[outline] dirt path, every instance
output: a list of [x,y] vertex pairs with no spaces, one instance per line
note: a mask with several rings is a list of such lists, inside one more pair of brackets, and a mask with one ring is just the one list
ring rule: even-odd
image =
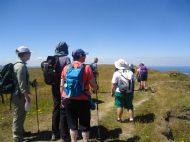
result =
[[[48,142],[51,136],[51,115],[52,115],[51,113],[45,116],[42,116],[42,115],[39,117],[40,121],[40,131],[45,133],[40,137],[46,137],[41,139],[43,140],[40,141],[38,140],[38,141],[36,139],[36,142],[41,142],[41,141],[46,142]],[[124,123],[121,128],[122,130],[122,132],[119,137],[122,139],[123,138],[127,139],[133,137],[134,135],[135,128],[133,124],[131,123]],[[100,104],[100,107],[98,112],[99,120],[100,120],[106,116],[110,110],[110,108],[114,108],[114,103],[113,99],[108,99],[106,103]],[[134,103],[134,109],[136,109],[145,102],[149,100],[152,95],[156,95],[155,94],[154,92],[151,92],[149,96],[138,101]],[[97,121],[98,119],[97,114],[97,110],[93,110],[95,111],[92,111],[91,124],[92,128],[94,126],[97,126]],[[156,82],[150,85],[151,88],[153,88],[161,84],[166,83],[178,83],[181,81],[176,81],[170,80],[172,81],[168,80],[170,81],[162,81]],[[109,96],[111,94],[103,93],[99,95],[105,95]],[[33,130],[36,131],[36,126],[35,126],[31,129],[35,129]],[[79,142],[82,142],[82,140],[79,140]],[[55,142],[59,142],[59,139],[58,141]],[[185,82],[184,80],[183,82]],[[45,121],[44,119],[45,117]],[[48,134],[48,138],[47,136]],[[105,111],[102,111],[103,110]]]
[[[51,112],[50,114],[45,116],[41,115],[39,118],[40,124],[40,129],[41,135],[39,139],[41,139],[42,140],[37,140],[35,141],[35,139],[31,141],[40,142],[43,141],[43,142],[47,142],[50,141],[51,133],[51,123],[48,122],[51,122]],[[99,120],[100,120],[107,115],[110,110],[110,108],[112,108],[114,107],[114,103],[113,99],[109,99],[109,101],[105,103],[104,102],[102,106],[98,106],[100,107],[98,112]],[[120,137],[129,138],[133,136],[134,132],[135,129],[133,124],[131,123],[125,123],[123,124],[122,125],[122,134],[121,132]],[[97,110],[93,110],[95,111],[92,111],[91,124],[92,128],[94,126],[97,126],[97,119],[98,121],[97,114]],[[135,109],[139,107],[142,104],[148,100],[149,100],[150,97],[148,97],[134,103],[134,107]],[[33,127],[34,131],[36,131],[36,125],[35,128],[34,129]],[[82,142],[82,140],[78,140],[78,142]],[[100,111],[102,110],[101,107],[102,107],[104,111]],[[61,140],[59,140],[55,142],[59,142]],[[108,94],[102,94],[105,95],[110,95]],[[128,131],[123,131],[126,130]]]

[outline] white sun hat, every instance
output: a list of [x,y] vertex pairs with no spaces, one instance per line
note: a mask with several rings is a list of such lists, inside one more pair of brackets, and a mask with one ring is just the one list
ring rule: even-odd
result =
[[116,68],[120,70],[127,69],[127,63],[124,59],[120,59],[116,61],[115,60],[114,64]]
[[20,46],[16,49],[18,53],[31,53],[30,49],[28,47],[24,46]]

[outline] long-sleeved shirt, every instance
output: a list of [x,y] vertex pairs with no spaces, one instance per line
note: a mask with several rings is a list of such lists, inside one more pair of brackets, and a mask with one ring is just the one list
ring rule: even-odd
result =
[[27,70],[26,62],[25,62],[20,59],[19,59],[14,66],[14,71],[18,82],[18,86],[20,90],[21,93],[24,94],[29,94],[30,92],[29,77],[28,68]]

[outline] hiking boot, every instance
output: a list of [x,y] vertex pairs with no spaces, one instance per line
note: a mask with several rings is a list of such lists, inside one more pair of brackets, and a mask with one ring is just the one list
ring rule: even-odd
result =
[[61,137],[59,135],[53,134],[52,133],[51,141],[55,141],[59,139]]
[[30,137],[32,133],[30,132],[32,131],[24,131],[23,133],[23,137]]

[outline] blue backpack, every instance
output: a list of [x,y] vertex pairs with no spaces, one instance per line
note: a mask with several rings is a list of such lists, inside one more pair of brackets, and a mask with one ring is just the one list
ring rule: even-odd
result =
[[81,96],[85,89],[85,86],[82,79],[83,71],[85,66],[84,64],[80,64],[82,65],[78,68],[74,68],[72,64],[70,64],[66,74],[66,77],[64,85],[64,90],[68,97],[77,96]]

